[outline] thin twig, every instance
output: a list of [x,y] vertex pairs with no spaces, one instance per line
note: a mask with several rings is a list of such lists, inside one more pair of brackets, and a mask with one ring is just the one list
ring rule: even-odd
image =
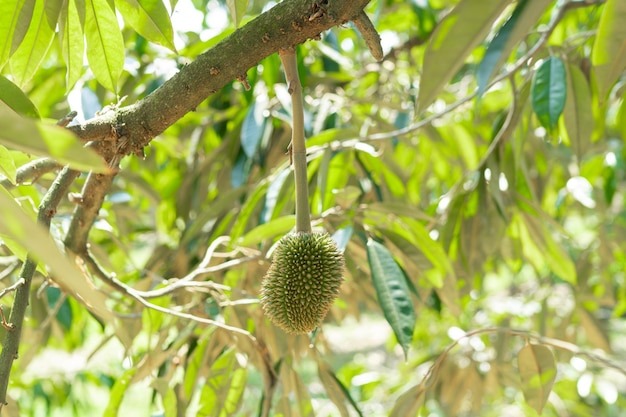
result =
[[[14,327],[13,331],[7,332],[0,355],[0,411],[7,404],[6,399],[7,390],[13,361],[18,357],[18,351],[23,323],[29,301],[31,282],[37,267],[37,262],[28,256],[20,272],[20,277],[25,282],[17,288],[9,321]],[[37,220],[44,228],[49,229],[52,216],[65,193],[79,173],[65,167],[61,171],[42,200],[38,210]]]
[[432,385],[436,379],[436,373],[452,349],[459,345],[461,341],[477,335],[485,334],[504,333],[510,335],[531,339],[539,343],[550,346],[554,348],[567,351],[577,356],[582,356],[599,363],[605,366],[616,370],[625,375],[626,375],[626,363],[620,363],[604,356],[593,352],[582,349],[576,345],[565,341],[538,335],[522,330],[507,328],[485,328],[475,330],[468,332],[450,344],[438,357],[428,370],[418,385],[422,387],[422,392],[428,390]]
[[25,284],[25,282],[24,278],[19,278],[15,283],[10,286],[5,288],[0,291],[0,298],[4,297],[7,293],[14,291],[15,291],[21,286]]
[[40,158],[26,164],[17,169],[16,178],[16,184],[12,184],[10,180],[4,176],[0,176],[0,185],[4,187],[5,189],[10,190],[27,181],[35,181],[36,179],[49,172],[60,168],[61,164],[50,158]]
[[[387,132],[371,134],[366,137],[348,139],[340,141],[335,141],[325,145],[316,146],[309,149],[309,153],[317,153],[322,152],[329,147],[332,149],[352,148],[361,142],[374,142],[388,140],[394,138],[399,138],[414,132],[430,124],[434,121],[441,118],[475,98],[478,94],[478,89],[476,91],[464,97],[449,105],[444,109],[406,127]],[[539,39],[528,52],[513,65],[510,70],[496,77],[487,87],[485,91],[489,90],[518,71],[532,59],[548,40],[550,36],[564,16],[566,12],[572,9],[582,7],[587,7],[599,4],[602,2],[587,3],[578,1],[571,1],[564,4],[559,10],[546,28],[542,33]]]

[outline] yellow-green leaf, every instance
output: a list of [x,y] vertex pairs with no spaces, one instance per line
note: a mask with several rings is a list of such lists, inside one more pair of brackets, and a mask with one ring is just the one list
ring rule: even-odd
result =
[[162,0],[117,0],[116,7],[122,15],[126,23],[133,27],[137,32],[150,41],[162,45],[175,52],[176,51],[173,40],[173,30],[169,14]]
[[58,20],[61,3],[55,0],[36,1],[29,28],[21,43],[10,59],[11,73],[16,83],[22,86],[30,80],[38,69],[52,42],[55,30],[50,24],[50,19]]
[[421,383],[410,388],[398,397],[388,417],[396,417],[415,416],[424,402],[425,398],[425,389]]
[[626,67],[626,24],[626,2],[622,0],[608,0],[605,5],[598,28],[591,57],[595,75],[595,79],[598,87],[598,93],[601,104],[604,100],[608,92]]
[[556,377],[556,367],[554,358],[550,349],[544,345],[526,344],[518,354],[518,364],[520,375],[522,391],[527,404],[537,411],[541,415],[541,413],[547,401]]
[[[59,25],[60,26],[59,37],[61,44],[62,55],[67,67],[66,74],[66,91],[71,90],[82,74],[84,53],[84,35],[81,21],[84,21],[84,7],[81,10],[83,15],[82,20],[75,0],[68,0],[61,14]],[[84,2],[80,4],[84,6]]]
[[64,164],[68,164],[73,168],[84,171],[109,172],[110,168],[106,164],[103,159],[92,150],[84,147],[74,135],[67,129],[22,117],[4,107],[0,107],[0,126],[4,126],[0,131],[0,143],[4,144],[7,148],[41,156],[49,156]]
[[476,46],[486,37],[493,23],[511,1],[507,0],[461,0],[457,6],[442,20],[433,34],[425,53],[423,71],[420,80],[418,101],[419,109],[423,110],[431,104],[439,93],[461,67],[465,60]]
[[566,129],[567,137],[572,148],[580,163],[583,156],[589,146],[594,126],[592,106],[590,89],[586,78],[578,66],[571,64],[567,67],[567,89],[566,100],[563,115],[564,122]]
[[237,29],[247,9],[249,0],[227,0],[227,5],[235,26]]
[[106,88],[117,93],[117,82],[123,69],[124,61],[124,43],[116,16],[106,0],[86,0],[85,4],[86,8],[84,32],[86,36],[87,46],[87,59],[96,79]]
[[14,184],[16,183],[16,179],[17,169],[15,165],[14,161],[8,149],[0,144],[0,174],[1,174],[8,178],[11,183]]
[[8,106],[13,110],[19,114],[37,119],[40,117],[37,109],[35,106],[19,87],[0,74],[0,101],[4,102]]
[[60,252],[57,246],[50,236],[48,232],[27,215],[15,200],[4,188],[0,186],[0,234],[6,235],[21,246],[29,249],[29,255],[48,266],[52,272],[52,278],[66,293],[73,296],[101,318],[107,321],[114,321],[115,317],[106,306],[106,295],[98,291],[88,279],[70,259]]
[[36,0],[2,0],[0,3],[0,69],[4,66],[10,57],[20,45],[24,38],[29,28]]

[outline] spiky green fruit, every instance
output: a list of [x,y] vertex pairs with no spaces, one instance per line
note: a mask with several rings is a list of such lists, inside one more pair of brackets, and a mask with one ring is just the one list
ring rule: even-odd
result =
[[344,258],[331,237],[326,233],[293,233],[285,236],[280,240],[275,250],[272,263],[266,274],[262,283],[260,300],[263,310],[270,321],[289,333],[308,333],[320,325],[338,294],[343,278]]

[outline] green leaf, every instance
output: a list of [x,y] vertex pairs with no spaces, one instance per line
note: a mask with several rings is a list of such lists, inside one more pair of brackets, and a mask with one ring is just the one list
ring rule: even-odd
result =
[[380,304],[386,319],[391,326],[406,356],[411,343],[416,319],[414,308],[404,274],[388,250],[381,244],[369,238],[367,244],[367,255],[374,285]]
[[231,349],[220,356],[211,367],[210,373],[205,385],[202,390],[200,405],[199,416],[215,416],[224,417],[232,415],[236,412],[239,407],[244,389],[247,376],[246,370],[240,367],[237,362],[235,350]]
[[270,221],[270,222],[257,226],[244,235],[238,243],[240,246],[247,247],[255,245],[265,240],[284,235],[293,229],[295,222],[295,215],[288,215]]
[[350,395],[349,391],[338,379],[329,365],[324,361],[318,359],[318,376],[329,398],[335,405],[339,411],[342,417],[350,416],[349,410],[346,406],[346,402],[352,405],[352,406],[359,416],[363,415],[356,403]]
[[626,24],[626,3],[622,0],[608,0],[605,5],[599,23],[591,57],[595,75],[600,103],[603,103],[610,89],[620,76],[626,67]]
[[566,68],[568,69],[566,101],[563,114],[563,118],[569,143],[578,159],[579,164],[588,147],[589,147],[594,126],[591,92],[587,80],[585,76],[578,66],[571,64]]
[[[23,85],[31,80],[44,58],[52,42],[56,25],[60,11],[61,3],[55,0],[47,0],[43,1],[36,1],[29,28],[20,45],[10,58],[11,74],[18,85]],[[52,18],[55,23],[55,27],[51,26],[50,21]]]
[[248,7],[249,0],[227,0],[227,6],[231,15],[233,21],[236,28],[238,27]]
[[266,119],[263,114],[266,108],[256,100],[254,100],[248,110],[244,119],[241,130],[241,145],[245,155],[249,158],[254,158],[265,129]]
[[111,388],[109,401],[107,407],[103,413],[102,417],[117,417],[120,406],[126,392],[130,385],[133,375],[136,371],[137,368],[134,367],[127,370],[118,378],[116,380],[112,388]]
[[423,110],[431,104],[439,93],[461,67],[471,52],[488,34],[493,23],[511,1],[507,0],[461,0],[455,8],[441,21],[433,34],[425,52],[423,70],[420,80],[418,103],[419,109]]
[[425,400],[425,388],[421,383],[410,388],[398,397],[388,417],[398,417],[413,416],[417,415],[419,409],[423,404]]
[[106,88],[117,93],[117,82],[122,72],[124,63],[124,43],[116,16],[106,0],[85,0],[86,14],[84,30],[87,44],[87,59],[96,79]]
[[109,310],[105,303],[106,295],[98,291],[93,285],[65,255],[61,253],[47,231],[28,216],[15,200],[4,188],[0,187],[0,230],[0,234],[6,235],[24,248],[28,248],[30,256],[45,264],[50,268],[53,281],[58,284],[61,289],[74,297],[103,319],[112,322],[116,318]]
[[0,108],[0,126],[4,126],[0,131],[0,142],[11,149],[42,156],[49,156],[64,164],[68,164],[73,168],[84,171],[109,172],[110,168],[106,164],[103,159],[92,150],[84,147],[74,135],[67,129],[22,117],[6,109]]
[[[82,15],[80,14],[75,0],[68,0],[65,7],[62,12],[59,24],[59,37],[61,45],[62,56],[66,64],[66,92],[71,90],[82,74],[83,69],[84,49],[84,37],[82,23],[85,17],[84,15],[85,9],[81,9]],[[80,4],[84,7],[84,2]]]
[[566,72],[564,64],[560,58],[552,56],[543,61],[536,73],[534,75],[531,91],[531,100],[533,109],[543,127],[551,133],[558,122],[559,118],[563,111],[565,106],[567,86],[566,85]]
[[122,15],[126,23],[133,27],[138,33],[148,40],[166,47],[174,52],[176,51],[173,40],[173,29],[169,14],[162,0],[119,0],[115,3],[117,8]]
[[526,344],[518,354],[518,364],[524,397],[529,406],[536,410],[540,415],[547,401],[556,377],[556,369],[554,357],[550,349],[544,345]]
[[492,77],[502,64],[509,56],[514,47],[518,46],[521,40],[526,36],[528,31],[537,21],[551,2],[551,0],[524,0],[519,2],[513,13],[504,25],[503,25],[489,45],[485,54],[477,69],[477,73],[478,95],[481,96],[486,89]]
[[12,184],[16,184],[16,180],[17,170],[15,163],[8,149],[2,145],[0,145],[0,173],[9,179]]
[[0,3],[0,69],[4,66],[8,60],[22,42],[27,32],[30,25],[36,0],[2,0]]
[[35,106],[23,92],[19,87],[0,74],[0,101],[4,102],[9,107],[16,112],[24,116],[35,118],[39,118],[39,112]]

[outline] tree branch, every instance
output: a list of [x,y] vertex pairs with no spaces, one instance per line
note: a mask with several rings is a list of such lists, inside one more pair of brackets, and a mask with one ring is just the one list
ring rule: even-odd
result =
[[[0,356],[0,411],[6,403],[6,396],[12,364],[18,356],[18,350],[24,318],[29,301],[30,289],[33,277],[37,267],[36,261],[28,257],[22,267],[18,281],[24,280],[16,290],[15,298],[8,324],[12,327],[12,331],[7,331]],[[67,190],[79,173],[65,167],[59,174],[44,197],[38,209],[38,223],[48,229],[52,218],[61,199],[65,194]]]
[[88,121],[84,125],[68,127],[84,141],[97,141],[96,150],[109,161],[115,155],[126,155],[139,152],[156,136],[197,106],[209,96],[243,74],[263,59],[283,48],[288,48],[319,36],[324,31],[356,18],[370,0],[285,0],[259,16],[204,53],[149,95],[133,105],[109,112]]

